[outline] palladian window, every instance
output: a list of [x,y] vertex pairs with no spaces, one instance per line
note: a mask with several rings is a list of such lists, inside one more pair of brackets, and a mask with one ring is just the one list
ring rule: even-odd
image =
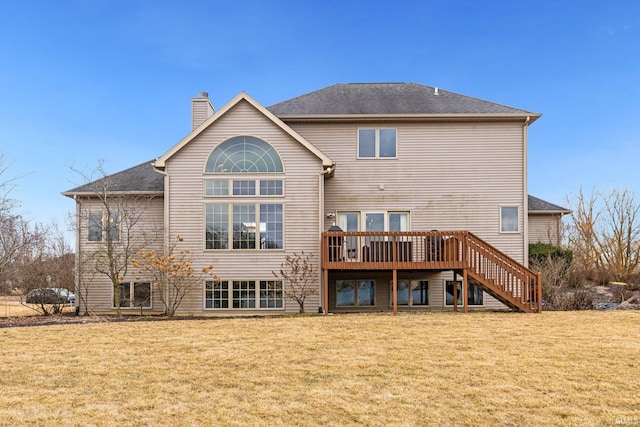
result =
[[279,173],[283,172],[283,165],[279,155],[271,145],[261,139],[250,136],[238,136],[228,140],[216,147],[209,157],[205,169],[205,173]]
[[[238,136],[225,141],[213,150],[206,163],[205,173],[217,175],[204,178],[205,216],[205,249],[225,250],[251,249],[256,250],[283,249],[284,241],[284,226],[283,219],[284,205],[281,201],[284,195],[283,162],[273,147],[263,140],[249,136]],[[230,198],[236,199],[232,204]]]

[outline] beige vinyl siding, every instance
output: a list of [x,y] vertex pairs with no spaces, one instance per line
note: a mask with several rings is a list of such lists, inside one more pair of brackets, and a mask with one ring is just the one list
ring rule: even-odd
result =
[[[315,262],[319,266],[319,196],[320,174],[323,170],[321,161],[247,102],[241,101],[167,161],[166,170],[168,177],[166,191],[169,198],[169,235],[183,235],[183,244],[192,250],[196,270],[205,265],[213,264],[217,275],[223,280],[275,280],[272,271],[278,270],[286,255],[296,252],[314,253]],[[217,145],[232,137],[246,135],[258,137],[273,146],[283,161],[285,174],[270,174],[275,178],[284,180],[284,197],[204,198],[204,179],[214,177],[210,174],[204,174],[204,166],[210,154]],[[205,250],[205,203],[241,203],[245,201],[263,203],[283,203],[284,250]],[[204,282],[201,288],[186,297],[180,309],[181,313],[201,313],[204,309]],[[316,311],[319,304],[319,295],[307,298],[306,311]],[[297,312],[299,306],[294,302],[285,300],[285,312]],[[252,178],[259,175],[223,174],[223,178]],[[253,313],[247,310],[232,310],[233,313]],[[225,313],[220,310],[206,310],[207,313]],[[263,314],[273,310],[260,310]],[[320,287],[320,279],[318,275],[318,290]]]
[[560,228],[560,218],[559,214],[528,214],[529,228],[529,243],[547,243],[555,245],[559,245]]
[[[79,264],[78,267],[83,277],[77,290],[77,297],[80,303],[82,313],[85,309],[85,303],[90,312],[110,312],[113,308],[113,292],[111,282],[106,275],[97,273],[92,266],[91,257],[92,252],[105,248],[105,242],[89,242],[87,236],[88,229],[87,222],[89,212],[103,212],[103,204],[95,199],[79,198],[78,216],[77,220],[79,237],[78,257],[82,260],[89,260],[87,262]],[[140,202],[140,210],[144,211],[143,219],[134,226],[134,233],[137,237],[133,244],[146,250],[155,250],[162,253],[163,249],[163,224],[164,202],[162,197],[157,197],[147,202]],[[136,279],[136,269],[130,266],[125,282],[131,282],[144,281]],[[151,310],[156,311],[162,311],[162,304],[158,297],[153,295]],[[125,231],[121,229],[121,235]]]
[[208,98],[192,98],[192,130],[198,127],[211,116],[214,112],[211,102]]
[[[523,215],[525,195],[523,177],[523,126],[517,123],[394,123],[339,124],[292,124],[294,129],[337,163],[335,176],[325,182],[325,211],[379,211],[392,210],[411,211],[411,230],[469,230],[519,261],[524,261],[524,230]],[[357,159],[357,128],[375,128],[397,128],[397,159]],[[519,233],[500,233],[500,206],[519,206]],[[332,224],[327,220],[325,229]]]

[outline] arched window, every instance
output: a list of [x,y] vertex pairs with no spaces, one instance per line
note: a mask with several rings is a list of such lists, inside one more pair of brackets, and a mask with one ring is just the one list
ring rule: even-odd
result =
[[250,136],[238,136],[225,141],[215,148],[209,157],[205,169],[205,173],[274,173],[283,172],[283,165],[280,157],[273,147],[261,139]]

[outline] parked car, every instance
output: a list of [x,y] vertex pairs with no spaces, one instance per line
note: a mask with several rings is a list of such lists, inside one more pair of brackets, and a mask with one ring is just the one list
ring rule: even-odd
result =
[[34,289],[29,292],[26,297],[26,303],[47,304],[74,304],[76,297],[74,293],[64,288],[37,288],[39,289]]

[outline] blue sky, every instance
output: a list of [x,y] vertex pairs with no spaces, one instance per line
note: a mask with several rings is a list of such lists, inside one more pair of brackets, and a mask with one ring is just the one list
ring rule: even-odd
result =
[[254,1],[232,2],[202,1],[37,1],[3,2],[0,20],[0,150],[9,169],[4,178],[19,176],[12,196],[22,203],[21,211],[30,219],[46,223],[55,218],[62,226],[74,203],[59,194],[83,182],[69,167],[91,170],[103,159],[107,172],[117,172],[161,155],[190,131],[190,98],[205,90],[218,108],[243,90],[265,106],[337,83],[362,82],[415,82],[543,114],[529,131],[529,193],[558,204],[580,189],[624,187],[640,193],[640,54],[640,1],[396,1],[391,3],[378,1]]

